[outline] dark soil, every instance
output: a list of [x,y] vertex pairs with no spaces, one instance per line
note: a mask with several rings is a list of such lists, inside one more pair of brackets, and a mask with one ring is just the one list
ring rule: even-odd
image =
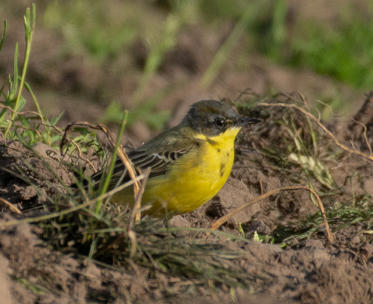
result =
[[[241,254],[234,261],[247,275],[250,289],[239,288],[234,296],[238,303],[324,303],[371,303],[373,299],[373,284],[371,278],[373,274],[373,247],[371,235],[364,232],[367,228],[364,223],[333,229],[336,241],[329,245],[321,222],[318,231],[304,238],[293,238],[283,250],[280,245],[260,243],[253,241],[242,242],[223,240],[216,236],[193,236],[206,244],[216,243]],[[167,303],[189,303],[194,293],[200,295],[193,303],[215,303],[217,298],[224,302],[231,302],[232,298],[224,289],[215,291],[203,288],[180,295],[167,296],[144,268],[109,268],[81,256],[68,255],[52,248],[45,239],[41,240],[41,228],[29,223],[1,229],[0,245],[2,273],[10,276],[2,275],[3,299],[9,298],[8,303],[29,303],[103,302],[120,303],[127,301],[138,303],[163,301]],[[280,125],[263,123],[255,129],[242,132],[237,144],[237,159],[230,180],[212,201],[193,213],[175,217],[170,222],[170,226],[195,227],[207,227],[216,219],[260,194],[272,189],[293,184],[288,169],[296,177],[300,171],[295,168],[280,170],[261,152],[260,145],[279,142],[278,133],[283,135],[282,141],[286,141],[286,134],[282,133]],[[40,153],[43,149],[37,148],[38,154],[17,142],[8,142],[1,138],[1,165],[0,192],[2,197],[12,202],[21,210],[26,210],[46,202],[48,198],[64,191],[61,181],[69,185],[74,178],[67,165],[62,165],[57,153]],[[281,193],[251,206],[229,220],[221,230],[236,233],[239,223],[248,239],[252,239],[254,234],[273,235],[283,227],[290,227],[295,223],[317,212],[317,208],[312,202],[308,193],[304,191],[294,191]],[[336,167],[332,172],[337,183],[343,183],[349,172],[359,172],[360,182],[351,180],[352,190],[333,195],[333,199],[341,199],[353,194],[365,193],[372,183],[373,169],[369,163],[351,156],[344,156],[344,166]],[[162,276],[163,283],[170,287],[176,278],[166,273]],[[327,208],[333,204],[327,195],[323,200]],[[11,218],[5,212],[1,224]],[[284,114],[280,111],[267,118],[273,120],[275,116]]]

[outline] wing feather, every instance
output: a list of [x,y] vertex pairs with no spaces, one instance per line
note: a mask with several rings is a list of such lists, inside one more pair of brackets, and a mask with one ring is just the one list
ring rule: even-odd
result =
[[[145,149],[140,148],[133,150],[128,153],[129,158],[136,169],[144,170],[151,167],[150,175],[149,178],[162,175],[166,173],[170,167],[171,164],[182,157],[190,151],[193,147],[193,145],[190,145],[176,151],[172,151],[150,152]],[[117,186],[120,182],[121,183],[127,182],[130,178],[125,167],[120,159],[117,159],[114,169],[111,182],[111,187]],[[92,176],[92,179],[97,183],[99,182],[104,172],[100,171]]]
[[[151,169],[149,178],[166,174],[172,164],[179,159],[201,144],[201,140],[195,138],[189,133],[188,129],[180,129],[178,126],[161,134],[142,146],[129,152],[128,156],[135,168],[142,170],[149,168]],[[120,159],[118,159],[115,165],[111,183],[111,187],[117,186],[119,182],[122,183],[127,182],[130,178],[125,167]],[[105,171],[100,171],[91,177],[98,183]]]

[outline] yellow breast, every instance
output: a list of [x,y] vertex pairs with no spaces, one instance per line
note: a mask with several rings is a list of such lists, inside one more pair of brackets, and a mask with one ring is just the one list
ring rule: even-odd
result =
[[[225,183],[231,171],[234,160],[234,140],[240,129],[241,128],[231,128],[224,133],[217,136],[208,138],[204,135],[196,133],[195,138],[201,139],[201,145],[177,160],[168,173],[165,175],[152,178],[148,181],[143,197],[142,205],[149,204],[152,206],[147,213],[157,217],[165,214],[165,208],[169,214],[179,214],[192,211],[196,209],[216,195]],[[113,200],[122,202],[130,197],[124,192],[115,196]]]

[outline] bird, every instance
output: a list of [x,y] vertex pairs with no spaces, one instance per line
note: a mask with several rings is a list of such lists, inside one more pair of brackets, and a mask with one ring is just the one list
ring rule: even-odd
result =
[[[256,123],[261,120],[254,117],[244,117],[235,110],[233,103],[225,101],[210,100],[202,100],[192,104],[184,119],[176,126],[168,129],[139,147],[128,152],[128,156],[134,167],[143,171],[149,168],[150,173],[144,191],[141,204],[144,208],[144,213],[155,217],[172,216],[190,212],[198,208],[214,197],[227,181],[233,165],[235,151],[234,146],[235,140],[241,128],[246,125]],[[121,160],[117,158],[110,185],[111,189],[116,185],[130,180],[130,176]],[[113,195],[111,199],[112,203],[130,206],[134,204],[133,189],[129,187]],[[92,179],[98,181],[105,175],[105,170],[92,175]]]

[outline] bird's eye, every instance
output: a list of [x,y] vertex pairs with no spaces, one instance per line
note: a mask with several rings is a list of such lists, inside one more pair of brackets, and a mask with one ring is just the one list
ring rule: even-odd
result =
[[217,127],[222,128],[226,125],[226,123],[225,119],[224,119],[220,117],[219,117],[215,119],[214,122]]

